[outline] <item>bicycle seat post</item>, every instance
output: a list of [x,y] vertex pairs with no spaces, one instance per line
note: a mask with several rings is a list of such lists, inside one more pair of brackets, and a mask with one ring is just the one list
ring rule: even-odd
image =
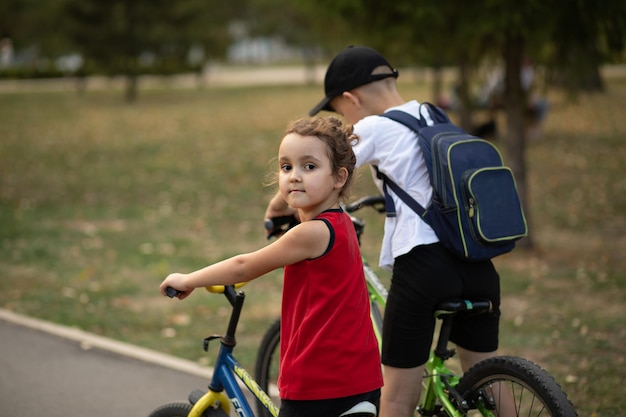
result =
[[442,322],[439,335],[436,346],[435,351],[435,355],[443,360],[447,360],[454,355],[454,351],[447,348],[455,313],[447,313],[447,314],[443,314],[438,317]]

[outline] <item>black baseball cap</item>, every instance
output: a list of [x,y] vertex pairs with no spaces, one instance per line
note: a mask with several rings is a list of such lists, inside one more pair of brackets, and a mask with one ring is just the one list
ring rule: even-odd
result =
[[[380,53],[369,47],[361,46],[349,46],[333,58],[326,72],[324,83],[325,97],[309,112],[309,116],[313,116],[322,110],[333,111],[329,104],[331,100],[345,92],[375,81],[390,77],[397,78],[399,74]],[[391,73],[376,74],[372,74],[373,70],[380,66],[386,66],[390,68]]]

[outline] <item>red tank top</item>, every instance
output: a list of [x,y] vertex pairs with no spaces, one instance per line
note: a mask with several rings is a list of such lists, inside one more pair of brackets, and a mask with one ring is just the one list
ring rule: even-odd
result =
[[303,261],[285,267],[281,322],[281,360],[279,386],[281,398],[295,400],[312,400],[344,397],[368,392],[382,387],[382,376],[378,344],[372,326],[369,301],[358,243],[352,222],[347,214],[339,209],[322,212],[314,221],[324,221],[332,232],[327,252],[318,258]]

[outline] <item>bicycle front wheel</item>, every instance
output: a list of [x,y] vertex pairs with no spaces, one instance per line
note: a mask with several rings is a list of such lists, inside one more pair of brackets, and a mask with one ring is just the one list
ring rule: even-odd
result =
[[543,369],[534,363],[522,358],[507,356],[501,356],[484,360],[472,367],[462,376],[456,388],[459,393],[467,400],[471,409],[479,410],[483,415],[536,417],[540,416],[565,417],[576,417],[577,413],[568,397],[555,380]]
[[172,403],[166,404],[154,410],[148,417],[187,417],[192,408],[192,405],[188,403],[179,402],[177,403]]
[[[255,379],[263,391],[265,391],[272,399],[275,404],[279,407],[280,401],[277,390],[277,383],[279,371],[280,329],[280,319],[276,319],[266,332],[258,350],[255,367]],[[271,417],[270,413],[261,403],[257,401],[257,408],[259,417]]]
[[[148,417],[187,417],[189,413],[192,409],[192,405],[188,403],[177,402],[175,403],[170,403],[162,406],[154,410]],[[224,410],[211,408],[206,410],[202,413],[202,417],[228,417],[228,414],[223,411]]]

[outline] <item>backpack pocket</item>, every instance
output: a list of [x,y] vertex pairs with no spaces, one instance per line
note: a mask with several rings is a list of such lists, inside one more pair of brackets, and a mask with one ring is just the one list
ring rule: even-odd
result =
[[489,167],[466,171],[462,178],[462,187],[465,204],[465,214],[474,240],[486,246],[504,244],[511,242],[526,236],[528,232],[526,220],[523,213],[512,171],[507,167]]

